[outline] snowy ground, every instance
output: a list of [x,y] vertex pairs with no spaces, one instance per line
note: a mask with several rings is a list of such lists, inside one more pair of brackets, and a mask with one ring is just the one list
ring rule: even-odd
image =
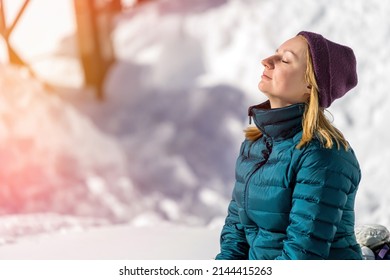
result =
[[[12,40],[16,48],[38,73],[41,79],[57,84],[59,88],[49,89],[31,78],[25,71],[0,63],[0,157],[2,164],[0,171],[0,258],[28,256],[41,243],[42,255],[58,258],[76,256],[64,246],[55,252],[49,251],[63,240],[64,244],[82,244],[90,240],[99,240],[106,233],[111,236],[113,249],[117,239],[131,248],[139,238],[149,237],[149,228],[164,223],[170,223],[173,233],[179,227],[192,240],[201,240],[208,244],[215,242],[217,229],[222,225],[234,181],[234,164],[247,122],[247,107],[265,100],[256,86],[262,70],[259,60],[272,53],[284,41],[302,30],[317,31],[330,39],[349,45],[354,49],[358,60],[359,86],[329,107],[329,115],[350,141],[360,161],[363,176],[356,202],[357,224],[376,223],[390,226],[390,191],[389,187],[390,133],[386,130],[390,103],[387,84],[390,62],[386,47],[390,40],[389,25],[390,1],[374,1],[305,0],[294,1],[282,0],[166,0],[152,1],[136,9],[129,9],[117,18],[112,41],[118,61],[110,69],[105,81],[105,102],[95,100],[92,90],[82,88],[83,81],[77,57],[71,0],[38,0],[31,3],[26,17],[15,30]],[[193,251],[192,256],[172,249],[173,255],[203,259],[214,254],[215,247],[207,245],[210,252]],[[129,250],[125,253],[107,250],[107,257],[138,258],[139,254]],[[14,12],[21,1],[7,0],[4,5]],[[93,241],[85,251],[93,256]]]
[[37,235],[32,238],[23,239],[16,243],[1,247],[0,252],[0,260],[19,260],[23,259],[40,260],[50,259],[63,260],[71,260],[75,259],[82,260],[162,260],[209,260],[213,259],[219,251],[219,228],[209,229],[202,227],[196,227],[180,226],[169,224],[166,225],[162,224],[151,227],[137,227],[126,225],[118,225],[109,227],[93,228],[81,231],[66,232],[49,233]]

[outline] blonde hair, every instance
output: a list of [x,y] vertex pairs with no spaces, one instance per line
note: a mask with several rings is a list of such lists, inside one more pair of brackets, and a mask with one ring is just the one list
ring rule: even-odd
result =
[[[305,105],[305,110],[302,121],[302,138],[295,148],[300,149],[308,143],[315,137],[319,139],[319,140],[325,148],[331,149],[336,142],[338,150],[341,144],[346,151],[348,149],[349,145],[341,132],[329,122],[324,113],[324,109],[319,107],[319,92],[316,80],[311,56],[308,47],[306,51],[307,65],[305,76],[305,81],[311,86],[310,96]],[[244,130],[246,139],[254,141],[261,137],[262,135],[261,131],[255,126],[250,126]],[[303,36],[299,35],[300,36],[306,40]]]

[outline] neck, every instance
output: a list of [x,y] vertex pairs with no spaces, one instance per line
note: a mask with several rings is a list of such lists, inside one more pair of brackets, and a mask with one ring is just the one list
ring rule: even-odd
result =
[[271,109],[281,108],[289,106],[293,104],[279,98],[268,97],[270,98],[269,99]]

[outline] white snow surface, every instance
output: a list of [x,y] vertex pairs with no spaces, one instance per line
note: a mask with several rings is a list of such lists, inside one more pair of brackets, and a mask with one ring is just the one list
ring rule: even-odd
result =
[[219,228],[213,228],[180,226],[173,224],[160,224],[156,233],[156,227],[136,227],[129,225],[115,225],[108,227],[89,228],[82,230],[63,231],[52,234],[48,233],[37,235],[31,238],[24,238],[15,244],[9,243],[5,246],[0,247],[0,260],[16,260],[20,259],[39,260],[57,259],[62,260],[150,260],[210,260],[214,259],[219,249]]
[[[213,258],[218,248],[218,233],[223,224],[234,183],[234,164],[247,122],[247,107],[266,100],[256,87],[263,68],[259,60],[273,53],[280,44],[303,30],[318,32],[330,39],[352,47],[357,57],[359,84],[340,100],[336,100],[329,109],[328,115],[345,135],[356,152],[362,171],[362,179],[356,201],[356,223],[390,225],[390,191],[389,187],[390,133],[387,127],[390,100],[387,88],[387,76],[390,71],[390,57],[386,47],[390,40],[389,24],[390,2],[379,0],[366,1],[328,0],[161,0],[148,2],[138,7],[130,6],[116,18],[112,39],[117,60],[110,68],[104,82],[105,101],[96,100],[93,90],[84,87],[77,52],[71,0],[33,0],[12,36],[12,43],[38,74],[39,80],[33,78],[24,70],[6,64],[4,44],[0,43],[0,140],[0,258],[162,258],[185,258],[192,259]],[[21,1],[3,1],[10,14],[14,14]],[[44,86],[40,81],[46,81],[60,86],[49,88]],[[85,250],[71,250],[85,244]]]

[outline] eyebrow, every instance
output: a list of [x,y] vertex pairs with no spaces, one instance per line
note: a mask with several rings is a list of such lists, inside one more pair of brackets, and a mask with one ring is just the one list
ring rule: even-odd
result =
[[[293,56],[297,57],[297,55],[291,50],[287,50],[289,49],[283,51],[285,52],[289,52],[293,54]],[[276,49],[276,53],[280,52],[279,51],[279,49]]]

